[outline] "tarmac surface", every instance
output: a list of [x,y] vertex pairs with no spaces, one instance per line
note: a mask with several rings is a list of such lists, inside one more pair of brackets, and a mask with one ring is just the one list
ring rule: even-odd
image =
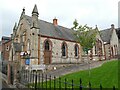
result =
[[49,71],[44,73],[45,74],[54,76],[58,77],[63,75],[75,72],[83,70],[89,70],[93,68],[99,67],[100,66],[104,63],[111,61],[114,61],[112,60],[105,60],[101,61],[92,61],[88,63],[89,62],[84,62],[80,64],[74,64],[70,66],[61,68],[59,69]]

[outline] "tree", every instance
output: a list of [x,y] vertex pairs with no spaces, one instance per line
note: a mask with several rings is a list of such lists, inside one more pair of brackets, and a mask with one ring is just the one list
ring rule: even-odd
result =
[[91,28],[92,27],[89,27],[86,25],[83,26],[78,24],[77,20],[75,18],[75,21],[73,23],[74,27],[71,29],[75,30],[75,31],[74,35],[77,42],[81,44],[79,45],[81,45],[83,50],[87,55],[88,53],[88,51],[92,49],[95,44],[96,40],[96,30]]
[[83,50],[87,55],[88,64],[89,72],[89,82],[90,80],[90,75],[91,77],[90,72],[90,65],[88,51],[92,49],[96,42],[96,38],[97,30],[95,29],[91,29],[93,28],[89,27],[86,25],[83,26],[78,24],[77,20],[76,19],[73,23],[74,27],[71,29],[75,30],[75,31],[74,35],[77,42],[81,44],[79,45],[81,45]]

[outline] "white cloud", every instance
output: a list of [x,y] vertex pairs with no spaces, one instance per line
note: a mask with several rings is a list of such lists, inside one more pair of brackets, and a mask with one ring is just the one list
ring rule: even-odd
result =
[[78,20],[80,24],[87,24],[91,26],[95,26],[97,24],[100,29],[110,28],[109,27],[111,23],[114,23],[117,27],[118,17],[118,1],[120,0],[9,0],[0,0],[1,5],[0,6],[0,10],[2,14],[0,14],[2,16],[0,19],[2,19],[2,31],[6,31],[2,33],[5,35],[11,34],[13,26],[15,22],[18,22],[20,15],[22,11],[23,7],[25,7],[27,16],[28,15],[31,16],[32,11],[35,4],[37,4],[37,5],[39,12],[39,19],[42,19],[46,21],[52,22],[52,19],[55,17],[59,18],[58,19],[58,24],[63,26],[70,27],[68,28],[72,27],[72,22],[76,19]]

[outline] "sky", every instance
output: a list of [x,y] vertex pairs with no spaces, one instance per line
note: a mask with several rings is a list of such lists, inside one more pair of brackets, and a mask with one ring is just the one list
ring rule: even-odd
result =
[[18,22],[23,8],[25,8],[25,14],[29,16],[33,15],[31,14],[34,6],[36,4],[38,9],[39,15],[39,19],[52,23],[53,19],[56,17],[58,20],[58,24],[65,27],[69,28],[73,27],[73,22],[76,18],[80,25],[84,25],[86,24],[91,27],[95,28],[95,25],[97,25],[100,31],[101,30],[109,28],[110,28],[111,24],[114,24],[117,29],[118,25],[118,1],[120,0],[0,0],[0,38],[3,36],[10,36],[10,35],[12,32],[15,22],[19,23]]

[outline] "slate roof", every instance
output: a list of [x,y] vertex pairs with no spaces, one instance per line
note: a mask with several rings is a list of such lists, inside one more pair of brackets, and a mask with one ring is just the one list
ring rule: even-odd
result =
[[100,31],[100,35],[103,41],[109,43],[110,43],[110,41],[112,34],[112,29],[110,28],[108,29],[102,30]]
[[16,52],[21,52],[21,46],[23,46],[19,43],[15,43],[14,41],[13,45],[15,53]]
[[116,30],[119,40],[120,38],[120,28],[117,28]]
[[11,37],[3,36],[2,35],[2,40],[5,41],[1,43],[6,43],[10,41],[11,41]]
[[10,37],[2,36],[2,40],[10,40],[11,38]]
[[[42,20],[38,20],[38,25],[39,27],[37,28],[40,28],[40,34],[43,35],[57,38],[68,40],[75,41],[74,35],[72,34],[76,31],[60,26],[58,25],[56,26],[52,24],[54,23],[47,22]],[[25,17],[28,22],[31,28],[32,22],[32,17],[25,15]]]
[[[112,34],[112,29],[110,27],[109,29],[101,30],[100,33],[101,37],[104,42],[110,43],[110,41]],[[120,28],[116,28],[118,29],[115,29],[118,37],[120,40]]]

